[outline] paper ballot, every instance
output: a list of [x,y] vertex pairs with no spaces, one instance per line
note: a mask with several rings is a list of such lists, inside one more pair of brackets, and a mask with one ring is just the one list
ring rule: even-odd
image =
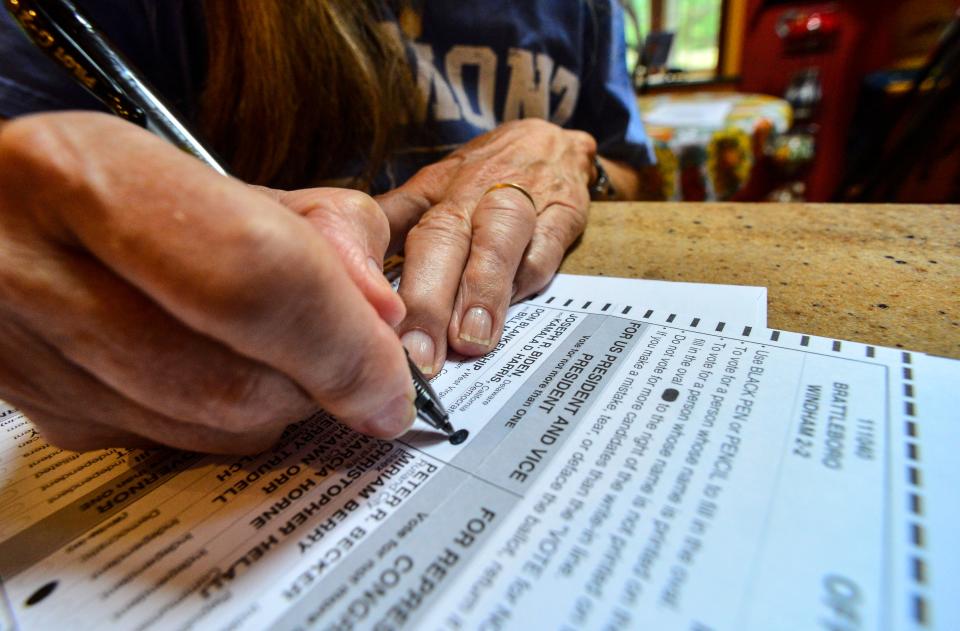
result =
[[753,326],[765,326],[767,321],[767,291],[765,287],[676,282],[562,274],[557,274],[544,293],[557,296],[564,296],[573,304],[578,296],[602,305],[610,303],[639,304],[648,309],[678,313],[710,314],[717,319]]
[[432,383],[469,439],[456,447],[426,428],[389,443],[356,435],[321,415],[291,426],[275,449],[259,456],[230,459],[163,450],[68,453],[45,445],[15,409],[0,417],[0,562],[7,626],[33,630],[68,624],[73,628],[318,628],[515,629],[546,628],[758,629],[791,628],[858,629],[960,628],[957,518],[959,363],[908,352],[767,329],[760,323],[648,307],[627,291],[594,296],[556,284],[537,298],[512,307],[497,351],[479,359],[449,361]]

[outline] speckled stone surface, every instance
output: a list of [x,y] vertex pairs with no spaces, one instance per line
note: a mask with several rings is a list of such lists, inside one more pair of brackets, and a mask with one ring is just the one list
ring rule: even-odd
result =
[[593,205],[587,231],[563,263],[561,272],[680,281],[767,286],[768,290],[768,327],[960,358],[960,206],[646,203],[598,203]]

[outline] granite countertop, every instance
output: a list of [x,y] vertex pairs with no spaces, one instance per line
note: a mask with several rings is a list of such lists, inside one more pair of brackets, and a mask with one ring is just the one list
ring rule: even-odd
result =
[[561,272],[693,282],[757,285],[768,287],[768,327],[960,358],[960,206],[795,204],[637,203],[594,203],[587,232],[563,262]]

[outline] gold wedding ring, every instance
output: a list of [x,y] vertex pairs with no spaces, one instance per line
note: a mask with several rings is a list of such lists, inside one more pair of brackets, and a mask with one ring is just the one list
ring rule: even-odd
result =
[[507,188],[515,189],[524,195],[531,203],[535,211],[539,214],[539,211],[536,203],[531,193],[523,187],[517,184],[510,182],[503,182],[501,183],[497,183],[489,187],[484,193],[484,195],[496,190]]

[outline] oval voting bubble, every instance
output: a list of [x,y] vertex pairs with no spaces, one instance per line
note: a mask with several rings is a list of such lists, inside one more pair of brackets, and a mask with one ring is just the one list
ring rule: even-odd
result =
[[29,596],[25,603],[28,607],[36,604],[40,602],[50,595],[58,585],[58,581],[54,580],[44,585]]
[[467,438],[469,434],[468,430],[462,429],[454,432],[449,438],[449,442],[454,445],[458,445],[463,443]]
[[664,401],[671,402],[675,401],[678,398],[679,394],[678,390],[671,388],[667,388],[669,389],[664,390],[661,396]]

